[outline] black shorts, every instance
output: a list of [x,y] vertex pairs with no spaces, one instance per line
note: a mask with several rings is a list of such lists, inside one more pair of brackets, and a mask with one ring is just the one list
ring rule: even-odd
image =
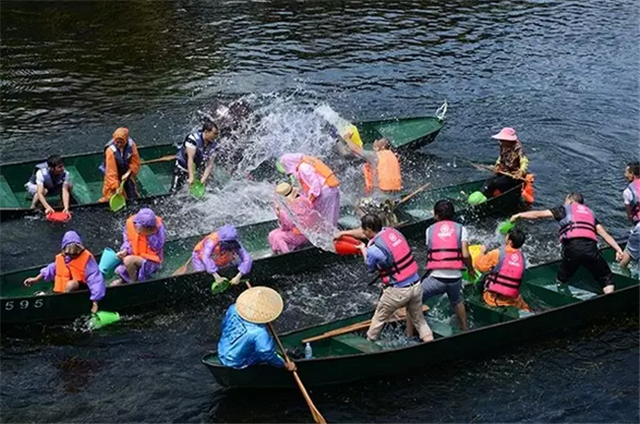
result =
[[563,283],[568,283],[569,279],[573,276],[580,266],[585,267],[592,275],[602,288],[614,284],[613,279],[613,275],[608,264],[598,249],[595,241],[587,239],[576,239],[565,243],[563,246],[561,266],[557,274],[557,280]]

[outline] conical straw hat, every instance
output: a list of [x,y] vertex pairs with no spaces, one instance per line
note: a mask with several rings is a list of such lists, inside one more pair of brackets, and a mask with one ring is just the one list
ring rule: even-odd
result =
[[281,313],[283,309],[283,301],[280,295],[274,290],[268,287],[261,286],[248,289],[239,296],[236,301],[236,309],[239,315],[245,320],[253,323],[262,324],[268,323],[274,321]]
[[284,182],[277,185],[276,189],[276,193],[282,196],[286,196],[290,195],[293,189],[291,185],[288,183]]

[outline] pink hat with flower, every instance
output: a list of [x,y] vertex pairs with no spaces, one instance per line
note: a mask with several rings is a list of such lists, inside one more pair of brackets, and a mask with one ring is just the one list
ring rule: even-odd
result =
[[514,129],[509,127],[504,127],[499,133],[492,136],[493,139],[495,139],[503,141],[514,141],[512,142],[518,141],[518,139],[516,133]]

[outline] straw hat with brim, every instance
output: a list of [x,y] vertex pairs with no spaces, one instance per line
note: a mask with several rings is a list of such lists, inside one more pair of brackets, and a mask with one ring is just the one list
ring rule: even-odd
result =
[[265,324],[274,321],[281,313],[283,309],[283,301],[280,295],[274,290],[268,287],[261,287],[253,287],[243,292],[236,300],[236,309],[241,318],[247,321],[258,324]]
[[513,142],[518,141],[518,138],[514,129],[509,127],[504,127],[499,133],[492,136],[492,138],[501,141],[508,141]]
[[282,196],[287,197],[291,195],[293,191],[293,187],[288,183],[284,182],[277,185],[276,189],[276,193]]

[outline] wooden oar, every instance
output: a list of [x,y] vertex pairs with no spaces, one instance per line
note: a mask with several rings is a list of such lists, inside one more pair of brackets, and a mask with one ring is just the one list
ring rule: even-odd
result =
[[395,205],[394,209],[398,208],[398,207],[412,198],[416,195],[420,193],[430,186],[430,183],[426,183],[416,189],[412,192],[402,198],[400,202],[396,205]]
[[[324,333],[320,335],[305,339],[300,342],[304,344],[326,339],[340,335],[345,334],[364,329],[369,327],[371,323],[371,319],[356,323],[337,329]],[[395,317],[385,322],[390,323],[400,321],[407,317]],[[423,313],[428,311],[429,307],[425,305],[422,306]]]
[[482,170],[485,170],[504,175],[516,180],[523,181],[527,182],[526,178],[520,177],[516,177],[512,174],[504,171],[496,170],[492,167],[487,165],[470,162],[469,162],[474,168]]
[[141,161],[140,164],[143,165],[154,163],[171,161],[176,159],[176,155],[168,155],[163,157],[144,161]]
[[[293,371],[293,375],[296,382],[302,394],[305,399],[311,412],[315,422],[319,424],[326,424],[326,421],[314,404],[296,371]],[[269,322],[267,325],[269,329],[277,343],[285,359],[288,364],[292,363],[288,355],[277,334]],[[246,286],[251,289],[251,284],[246,280]]]
[[185,274],[187,272],[189,264],[191,263],[192,257],[188,257],[190,258],[180,267],[172,274],[172,276],[176,276]]

